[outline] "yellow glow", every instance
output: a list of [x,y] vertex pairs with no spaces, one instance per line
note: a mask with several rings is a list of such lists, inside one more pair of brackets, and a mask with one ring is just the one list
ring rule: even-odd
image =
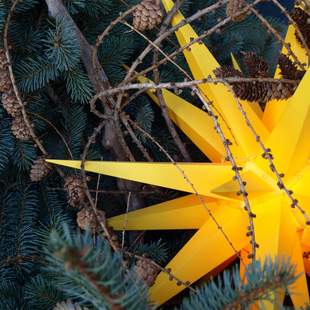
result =
[[[193,283],[206,274],[218,272],[225,267],[228,260],[235,258],[235,252],[195,194],[197,191],[218,222],[241,257],[245,257],[249,246],[249,238],[245,236],[249,220],[243,208],[243,202],[236,194],[238,188],[232,179],[233,173],[230,163],[224,163],[225,151],[218,136],[214,131],[212,122],[207,114],[171,92],[164,90],[163,95],[171,118],[213,163],[134,163],[89,161],[85,162],[85,170],[134,181],[155,185],[187,192],[186,196],[111,218],[108,223],[116,230],[198,229],[196,233],[167,265],[178,278]],[[200,90],[206,97],[211,99],[214,105],[223,115],[225,122],[220,118],[221,125],[229,138],[234,141],[226,127],[227,123],[237,140],[232,149],[239,166],[243,166],[242,177],[247,183],[247,189],[252,210],[257,215],[254,221],[256,238],[259,245],[256,257],[263,259],[268,256],[291,257],[301,275],[290,291],[292,300],[296,309],[309,303],[308,289],[305,276],[306,272],[310,273],[310,262],[303,258],[303,251],[310,251],[310,230],[300,212],[290,207],[290,199],[277,187],[277,180],[268,167],[268,162],[261,157],[262,151],[248,127],[233,98],[225,85],[201,85]],[[303,209],[310,215],[310,169],[309,162],[310,140],[308,136],[310,132],[310,74],[309,69],[295,93],[289,100],[281,102],[281,109],[274,101],[268,104],[263,115],[256,113],[250,103],[242,102],[251,122],[264,144],[271,149],[276,166],[281,173],[285,173],[284,182],[291,189]],[[204,44],[197,43],[184,53],[194,78],[198,79],[213,75],[213,70],[219,66],[216,60]],[[168,275],[162,271],[150,291],[151,300],[159,306],[183,290],[185,286],[178,286],[174,281],[170,281]],[[181,46],[198,36],[190,25],[185,25],[175,33]],[[81,161],[48,160],[49,163],[80,169]],[[293,42],[292,47],[303,62],[304,53],[294,40],[291,25],[286,40]],[[183,20],[183,16],[179,12],[172,20],[173,26]],[[172,9],[173,0],[162,0],[166,10]],[[158,104],[154,91],[149,89],[148,94]],[[266,309],[276,309],[275,303],[266,303]],[[278,302],[284,295],[280,291],[277,295]],[[145,82],[146,78],[140,77],[140,82]],[[192,187],[186,179],[190,180]]]

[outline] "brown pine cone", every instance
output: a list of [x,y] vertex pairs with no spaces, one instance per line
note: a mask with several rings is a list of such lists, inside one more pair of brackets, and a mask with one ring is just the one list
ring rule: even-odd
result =
[[140,4],[139,3],[133,13],[133,24],[134,28],[140,31],[150,30],[154,28],[154,27],[162,22],[163,14],[160,4],[160,1],[156,0],[143,0]]
[[[100,225],[95,214],[90,206],[87,206],[83,208],[77,213],[77,223],[79,227],[83,230],[91,229],[93,231],[97,232],[101,231],[100,226]],[[104,212],[99,210],[97,211],[98,215],[104,217]]]
[[246,17],[247,13],[244,13],[240,14],[240,12],[245,6],[244,0],[228,0],[226,8],[226,13],[227,17],[231,17],[232,21],[239,22],[237,21],[241,21]]
[[8,64],[4,49],[0,49],[0,71],[2,71],[7,70]]
[[[97,233],[102,232],[102,228],[99,222],[100,221],[105,222],[105,215],[104,211],[98,210],[97,211],[97,215],[99,218],[99,220],[96,216],[94,212],[90,206],[86,206],[80,210],[77,214],[77,223],[79,227],[83,230],[91,229],[92,231]],[[121,248],[121,245],[118,239],[118,237],[114,231],[112,227],[107,227],[108,230],[112,241],[117,248]]]
[[[293,95],[295,89],[294,85],[286,83],[272,83],[264,81],[251,81],[247,82],[235,82],[231,83],[233,90],[238,98],[242,100],[246,100],[250,102],[267,102],[273,99],[284,99],[288,98]],[[216,77],[220,78],[239,77],[243,76],[241,72],[231,67],[219,67],[214,72]]]
[[9,77],[9,72],[6,70],[0,70],[0,92],[8,92],[12,90],[12,86],[10,76]]
[[160,271],[158,267],[152,264],[146,259],[140,258],[142,259],[138,259],[136,262],[135,270],[139,278],[141,278],[148,286],[152,286],[155,282],[157,276],[159,272]]
[[31,139],[31,136],[30,131],[24,120],[22,115],[21,114],[17,116],[12,120],[12,122],[11,129],[13,134],[17,139],[22,141],[26,141]]
[[248,70],[249,76],[255,78],[264,78],[268,77],[268,69],[269,69],[268,65],[264,59],[253,52],[247,52],[243,54],[243,60]]
[[50,164],[46,162],[45,157],[43,156],[39,157],[33,162],[32,168],[31,166],[30,177],[31,181],[35,182],[39,182],[40,181],[45,177],[46,177],[52,168]]
[[82,178],[79,176],[72,175],[66,177],[64,187],[67,191],[69,200],[68,201],[71,207],[77,207],[81,205],[85,202],[86,196],[83,184]]
[[9,91],[2,94],[2,103],[4,108],[7,112],[10,115],[14,117],[15,117],[21,114],[21,109],[19,104],[14,93],[15,92]]
[[[303,9],[299,8],[294,8],[293,12],[292,13],[292,18],[296,23],[300,31],[304,38],[308,48],[310,48],[310,17]],[[299,33],[295,32],[296,37],[299,42],[301,43],[301,39],[298,34]]]
[[283,54],[281,54],[279,58],[279,65],[281,72],[280,72],[283,77],[283,78],[293,80],[301,80],[305,73],[305,71],[299,70],[298,70],[296,65],[291,61],[289,57]]

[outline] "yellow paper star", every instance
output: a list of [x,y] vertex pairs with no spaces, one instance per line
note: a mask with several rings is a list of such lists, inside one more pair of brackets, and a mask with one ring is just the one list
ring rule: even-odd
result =
[[[163,95],[171,118],[213,163],[178,163],[178,168],[173,163],[139,163],[89,161],[85,162],[85,170],[102,174],[178,190],[190,193],[189,195],[109,219],[109,223],[115,230],[122,230],[125,222],[127,230],[198,229],[195,234],[169,263],[166,267],[178,278],[191,283],[208,274],[225,268],[225,263],[235,257],[237,251],[244,262],[248,263],[247,255],[249,247],[249,239],[246,235],[248,223],[247,213],[243,209],[244,201],[235,194],[239,189],[233,178],[234,172],[231,165],[225,162],[226,153],[223,145],[208,114],[168,90],[163,90]],[[232,147],[233,154],[242,170],[242,177],[247,183],[246,187],[252,211],[257,216],[254,220],[256,241],[259,245],[257,252],[257,258],[288,256],[297,267],[297,272],[301,274],[291,291],[291,297],[295,307],[300,307],[309,302],[306,273],[310,274],[310,263],[303,257],[303,253],[310,251],[310,227],[306,225],[304,215],[296,208],[291,207],[292,203],[287,194],[279,188],[274,172],[270,169],[268,161],[261,157],[262,151],[250,129],[247,125],[229,89],[223,84],[205,84],[199,86],[200,91],[210,99],[223,118],[219,118],[220,125],[229,139],[237,141]],[[307,136],[310,132],[310,74],[308,70],[293,96],[287,100],[269,102],[263,112],[258,104],[242,102],[242,106],[255,130],[265,145],[271,150],[277,170],[284,174],[283,183],[292,191],[301,208],[310,216],[310,167],[309,162],[310,140]],[[184,54],[195,79],[201,79],[213,74],[213,70],[220,66],[205,45],[196,43],[189,50],[185,49]],[[162,271],[150,291],[151,299],[159,306],[186,288],[169,280],[169,276]],[[296,41],[293,27],[290,25],[286,39],[302,63],[307,61],[306,53]],[[188,44],[197,35],[188,23],[175,32],[181,46]],[[81,161],[48,160],[52,163],[69,167],[80,169]],[[176,25],[184,19],[181,13],[176,13],[171,24]],[[172,0],[163,0],[164,7],[168,12],[173,6]],[[195,190],[201,195],[210,212],[209,213],[195,194]],[[276,302],[267,303],[266,307],[273,310],[276,306]],[[149,95],[157,102],[154,90],[148,90]],[[185,173],[195,189],[185,180],[180,169]],[[284,292],[278,292],[277,301],[284,297]],[[141,83],[147,79],[140,77]]]

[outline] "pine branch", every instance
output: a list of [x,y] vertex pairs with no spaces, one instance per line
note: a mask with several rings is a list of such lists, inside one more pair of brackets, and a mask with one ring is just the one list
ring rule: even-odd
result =
[[89,232],[83,235],[78,231],[72,231],[68,225],[58,225],[58,228],[52,228],[48,236],[48,244],[45,250],[47,263],[46,271],[55,276],[55,280],[59,285],[60,290],[69,298],[73,299],[78,298],[83,305],[91,305],[97,309],[109,309],[113,310],[132,309],[139,309],[143,310],[150,309],[146,287],[137,277],[133,270],[127,270],[123,267],[122,258],[119,254],[111,252],[109,245],[105,240],[99,237],[94,240]]
[[275,260],[274,262],[270,259],[266,259],[263,265],[257,260],[247,267],[245,275],[245,281],[241,279],[239,269],[235,268],[232,272],[228,271],[224,272],[223,277],[219,278],[217,282],[213,281],[205,285],[196,293],[192,293],[190,297],[185,299],[181,307],[182,310],[206,309],[213,310],[238,310],[245,309],[256,302],[267,301],[265,300],[273,301],[274,296],[273,293],[279,290],[285,290],[299,277],[295,275],[296,269],[292,266],[288,260]]

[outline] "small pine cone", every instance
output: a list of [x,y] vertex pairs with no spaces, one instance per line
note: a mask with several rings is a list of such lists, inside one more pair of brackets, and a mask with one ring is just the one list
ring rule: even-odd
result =
[[243,61],[247,67],[248,71],[250,77],[257,78],[264,78],[268,77],[268,69],[269,69],[268,65],[264,59],[253,52],[246,52],[248,53],[244,53]]
[[232,21],[236,22],[241,21],[246,17],[247,13],[244,13],[240,14],[240,11],[245,8],[244,4],[244,0],[228,0],[226,8],[226,15],[229,17],[231,17]]
[[59,301],[53,309],[54,310],[89,310],[89,308],[83,307],[76,303],[72,303],[71,299],[66,301],[60,302]]
[[282,74],[283,78],[293,80],[301,80],[305,73],[306,72],[302,70],[298,70],[296,65],[291,61],[289,57],[283,54],[281,54],[279,58],[279,65],[281,72],[281,76]]
[[[80,210],[77,214],[77,223],[79,227],[83,230],[91,229],[94,232],[98,233],[102,231],[102,228],[99,222],[100,221],[105,222],[105,215],[104,211],[98,210],[97,211],[97,217],[90,206],[86,206]],[[112,228],[111,227],[107,227],[108,230],[112,241],[117,248],[121,248],[121,245],[116,234]],[[99,219],[97,218],[98,215]]]
[[[236,77],[240,77],[240,78],[244,77],[242,73],[242,72],[229,66],[223,66],[225,67],[220,67],[214,70],[214,73],[217,78],[223,78],[221,79]],[[232,83],[232,87],[237,97],[241,99],[244,99],[249,97],[249,82],[240,82],[236,83]]]
[[79,176],[75,176],[71,175],[73,176],[68,176],[65,178],[65,182],[64,187],[68,193],[69,201],[70,206],[75,207],[82,205],[85,201],[86,196],[83,184],[82,178]]
[[139,3],[133,13],[133,24],[134,28],[140,31],[150,30],[154,28],[154,27],[162,22],[163,14],[160,4],[160,1],[154,0],[143,0],[140,4]]
[[2,103],[4,108],[7,112],[7,113],[13,117],[16,117],[21,114],[21,109],[19,104],[14,93],[11,91],[10,91],[2,94]]
[[159,272],[159,268],[152,264],[146,259],[140,258],[142,259],[138,259],[136,263],[135,270],[139,278],[141,278],[148,286],[152,286],[155,282],[157,276]]
[[8,92],[12,90],[12,86],[10,76],[9,77],[9,72],[6,70],[0,70],[0,92]]
[[0,49],[0,71],[6,71],[8,66],[8,64],[6,56],[4,49]]
[[[102,229],[100,229],[100,225],[95,214],[90,206],[87,206],[83,208],[77,213],[77,223],[79,227],[83,230],[91,229],[93,231],[97,232]],[[104,217],[104,212],[99,210],[97,211],[98,215]]]
[[[263,81],[254,81],[252,82],[236,82],[232,83],[232,87],[237,97],[242,100],[246,100],[250,102],[267,102],[273,99],[282,99],[289,98],[294,92],[294,85],[286,83],[271,83]],[[214,72],[217,77],[219,78],[238,77],[242,77],[242,73],[239,71],[231,67],[220,67],[222,68],[217,68]]]
[[23,115],[19,115],[13,119],[11,127],[12,132],[15,137],[19,140],[23,141],[27,141],[31,139],[31,136],[30,131],[22,116]]
[[43,156],[41,156],[34,161],[32,167],[31,166],[30,177],[31,181],[35,182],[39,182],[40,181],[45,177],[47,176],[51,169],[52,168],[50,164],[45,161],[45,157]]
[[[300,31],[303,36],[308,47],[309,49],[310,47],[310,17],[303,9],[299,8],[294,8],[294,9],[292,13],[292,18],[296,23]],[[298,34],[299,33],[295,32],[296,37],[299,42],[301,43],[301,39]]]

